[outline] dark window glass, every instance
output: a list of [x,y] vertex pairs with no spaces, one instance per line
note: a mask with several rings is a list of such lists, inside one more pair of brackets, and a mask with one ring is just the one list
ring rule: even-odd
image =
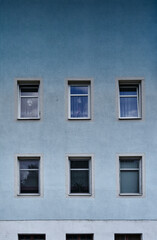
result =
[[29,85],[31,86],[22,86],[20,87],[21,91],[21,96],[38,96],[38,90],[39,86],[33,85]]
[[120,95],[137,95],[137,88],[120,88]]
[[88,86],[71,86],[70,89],[70,93],[73,94],[88,94]]
[[93,234],[67,234],[66,236],[66,240],[93,240]]
[[69,161],[71,162],[71,168],[88,168],[89,166],[89,161],[85,160],[86,161],[82,160],[79,160],[81,161],[77,160],[72,161],[74,160]]
[[19,164],[20,166],[20,193],[26,194],[30,194],[32,193],[36,194],[39,193],[39,160],[20,160]]
[[39,167],[39,160],[33,159],[35,160],[32,159],[30,160],[21,160],[20,163],[20,169],[38,169]]
[[23,236],[19,236],[19,240],[30,240],[30,236],[28,235],[21,235]]
[[141,234],[116,234],[115,236],[115,240],[141,240]]
[[20,173],[20,193],[39,193],[39,186],[38,171],[31,171],[21,170]]
[[139,168],[139,160],[120,160],[120,168]]
[[43,234],[38,234],[32,235],[28,234],[30,235],[19,235],[19,240],[46,240],[45,235]]
[[88,193],[90,192],[89,185],[89,160],[80,160],[76,159],[78,160],[70,160],[70,192],[73,193]]
[[71,193],[89,193],[89,171],[87,170],[82,171],[76,170],[72,171],[71,172]]
[[139,163],[140,161],[136,159],[135,160],[131,159],[129,161],[129,159],[127,160],[120,160],[120,193],[140,193],[140,188],[139,169],[140,171],[139,166],[140,168]]
[[122,174],[121,175],[120,182],[121,182],[120,189],[121,193],[139,193],[139,172],[135,171],[124,171],[120,173]]

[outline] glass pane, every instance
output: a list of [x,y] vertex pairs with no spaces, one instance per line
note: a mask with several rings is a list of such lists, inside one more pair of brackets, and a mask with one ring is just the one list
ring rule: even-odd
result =
[[19,240],[45,240],[45,235],[20,235],[19,238]]
[[83,117],[88,117],[88,97],[74,96],[76,97],[71,97],[71,117],[79,118],[80,116],[80,118]]
[[120,168],[139,168],[139,160],[120,160]]
[[141,240],[141,235],[139,234],[116,234],[115,236],[115,240]]
[[129,240],[141,240],[141,235],[139,234],[129,234],[131,235],[127,235],[128,239]]
[[76,235],[69,234],[66,236],[66,240],[78,240],[78,236]]
[[20,88],[21,92],[21,96],[38,96],[38,86],[33,85],[35,86],[30,85],[32,86],[21,86]]
[[34,160],[30,159],[32,160],[20,160],[20,169],[38,169],[39,167],[39,160]]
[[92,234],[88,234],[87,236],[87,240],[93,240],[93,235]]
[[123,234],[116,234],[115,236],[115,240],[126,240],[125,235]]
[[120,95],[137,95],[137,88],[133,87],[135,88],[120,88]]
[[74,161],[72,160],[70,161],[71,165],[71,168],[76,168],[74,169],[79,168],[88,168],[89,166],[89,161],[87,160],[83,160],[79,161],[75,160]]
[[79,235],[75,234],[68,234],[67,233],[66,240],[93,240],[93,234],[83,234]]
[[36,98],[22,97],[21,100],[21,117],[38,117],[38,98]]
[[39,187],[38,174],[39,174],[38,170],[26,171],[28,170],[20,170],[20,193],[39,193],[39,189],[38,185]]
[[121,171],[120,174],[120,192],[123,193],[139,193],[139,171]]
[[34,235],[34,240],[45,240],[45,236],[43,235]]
[[138,117],[138,110],[137,101],[137,97],[122,97],[124,98],[120,98],[120,117]]
[[89,193],[89,171],[87,170],[78,171],[80,170],[74,170],[72,171],[71,172],[71,193]]
[[28,235],[21,235],[23,236],[19,236],[19,240],[30,240],[30,236]]
[[88,94],[88,86],[71,86],[70,89],[70,93],[73,94]]
[[94,237],[90,234],[82,234],[80,240],[92,240],[93,238]]

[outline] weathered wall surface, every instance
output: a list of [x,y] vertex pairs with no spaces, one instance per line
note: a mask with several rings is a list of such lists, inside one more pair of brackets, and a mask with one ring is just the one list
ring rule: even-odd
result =
[[[15,0],[0,0],[0,23],[1,27],[0,44],[0,134],[0,219],[5,220],[86,219],[100,220],[105,219],[156,219],[157,213],[156,203],[157,197],[156,185],[157,179],[156,169],[157,165],[156,157],[157,153],[157,113],[156,109],[157,95],[157,59],[156,55],[157,45],[157,18],[156,14],[157,2],[153,0],[132,1],[120,0],[101,1],[91,0],[52,0],[29,0],[25,1]],[[66,198],[66,157],[67,153],[78,153],[94,154],[95,198]],[[145,155],[145,177],[144,181],[145,193],[144,197],[117,197],[117,178],[116,153],[139,153]],[[27,198],[15,197],[15,154],[43,154],[43,176],[44,192],[42,197],[37,198],[33,197]],[[142,120],[128,121],[121,121],[117,120],[116,97],[116,87],[115,80],[122,77],[144,77],[144,91],[143,96],[144,112]],[[94,78],[92,105],[93,103],[93,117],[91,121],[67,121],[66,78]],[[42,118],[38,121],[18,121],[16,113],[16,104],[15,78],[42,78]],[[151,234],[147,239],[155,239]],[[8,234],[7,239],[11,239]]]

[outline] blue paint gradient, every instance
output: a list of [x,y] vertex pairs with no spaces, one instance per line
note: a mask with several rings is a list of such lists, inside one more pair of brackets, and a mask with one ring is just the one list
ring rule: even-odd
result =
[[[151,0],[60,0],[0,0],[0,7],[0,133],[0,220],[60,219],[156,219],[157,213],[156,203],[157,199],[157,176],[156,172],[157,166],[157,56],[157,0]],[[95,165],[95,198],[66,198],[65,170],[65,157],[66,153],[93,153]],[[44,176],[44,198],[19,198],[14,196],[14,156],[18,154],[36,153],[43,154]],[[118,198],[116,186],[116,153],[145,153],[145,185],[146,193],[144,198]],[[145,115],[143,120],[135,121],[118,121],[116,117],[116,97],[115,81],[116,77],[145,77],[144,89]],[[65,80],[68,78],[94,78],[94,117],[92,121],[66,121]],[[15,119],[15,85],[14,78],[43,78],[43,118],[39,121],[19,121]]]

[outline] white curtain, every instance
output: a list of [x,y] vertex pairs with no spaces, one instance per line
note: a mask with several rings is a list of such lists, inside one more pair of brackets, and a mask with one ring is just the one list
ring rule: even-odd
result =
[[137,101],[137,97],[121,97],[120,100],[120,116],[123,117],[138,117],[138,112]]

